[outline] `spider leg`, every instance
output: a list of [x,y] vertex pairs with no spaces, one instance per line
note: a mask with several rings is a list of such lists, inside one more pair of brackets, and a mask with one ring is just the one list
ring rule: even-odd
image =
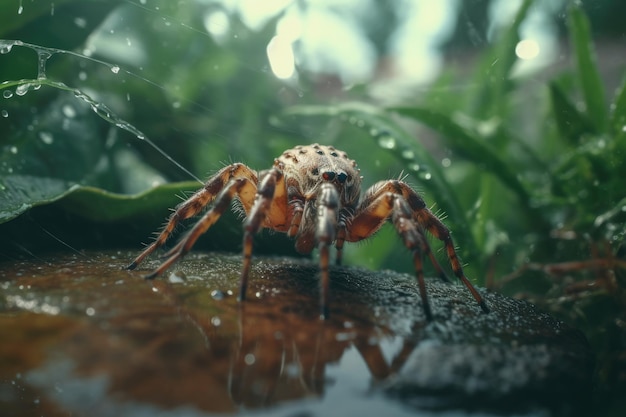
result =
[[432,321],[432,314],[427,295],[423,271],[423,255],[431,253],[430,248],[427,243],[425,237],[421,232],[412,219],[412,213],[407,202],[395,194],[390,193],[386,195],[387,200],[392,199],[388,204],[392,205],[392,221],[397,231],[403,239],[405,245],[412,253],[414,266],[416,273],[421,298],[425,315],[428,321]]
[[318,200],[318,213],[316,235],[320,256],[320,317],[326,320],[329,316],[329,249],[336,237],[337,223],[337,216],[340,203],[340,197],[336,187],[329,183],[323,183],[320,189]]
[[339,213],[339,219],[337,223],[337,235],[335,244],[336,250],[336,256],[335,265],[342,265],[343,247],[346,239],[347,233],[347,228],[350,220],[349,219],[353,217],[354,213],[354,208],[342,207]]
[[[436,273],[438,276],[442,281],[450,283],[451,281],[437,260],[433,252],[430,248],[429,242],[425,239],[424,240],[425,244],[429,247],[427,253],[430,261],[434,268]],[[423,232],[420,233],[424,234]]]
[[229,208],[233,198],[236,195],[244,195],[252,192],[256,187],[254,182],[247,178],[237,178],[231,180],[216,197],[213,207],[199,220],[185,237],[173,248],[165,255],[167,258],[161,265],[152,272],[144,277],[147,279],[152,279],[161,274],[179,259],[189,252],[199,237],[203,234],[218,220],[225,210]]
[[[164,244],[175,229],[179,222],[195,216],[214,200],[220,191],[234,178],[246,178],[255,184],[257,181],[257,173],[241,163],[236,163],[225,167],[219,171],[207,181],[203,188],[198,191],[186,201],[182,202],[170,216],[166,224],[154,242],[150,245],[125,268],[129,270],[133,270],[149,255]],[[241,198],[244,208],[247,208],[245,198]]]
[[346,226],[344,221],[340,220],[337,227],[337,236],[335,245],[336,249],[336,256],[335,265],[342,265],[343,250],[343,246],[345,242],[346,236]]
[[[426,300],[423,283],[422,260],[422,255],[428,255],[437,270],[442,271],[435,259],[424,235],[424,229],[444,244],[454,275],[465,285],[484,312],[490,311],[478,292],[464,274],[460,261],[456,253],[449,231],[441,221],[429,210],[421,197],[405,183],[397,180],[377,183],[367,191],[357,213],[351,220],[347,241],[359,241],[370,236],[381,227],[384,222],[391,214],[392,220],[398,231],[403,238],[405,244],[412,252],[422,300]],[[424,303],[425,314],[429,316],[426,310],[428,306]]]
[[[422,208],[411,206],[414,211],[414,219],[436,238],[443,242],[450,263],[454,274],[466,287],[470,292],[483,311],[488,314],[489,309],[482,297],[464,274],[460,261],[456,253],[449,229],[424,205]],[[419,196],[405,184],[409,191],[411,193],[424,203]],[[410,204],[414,197],[406,199]]]
[[257,190],[254,202],[244,223],[243,250],[243,258],[242,271],[240,280],[239,301],[244,301],[246,297],[248,278],[251,266],[251,260],[253,248],[253,237],[263,225],[268,211],[274,198],[277,183],[281,176],[281,172],[276,169],[272,169],[263,178]]

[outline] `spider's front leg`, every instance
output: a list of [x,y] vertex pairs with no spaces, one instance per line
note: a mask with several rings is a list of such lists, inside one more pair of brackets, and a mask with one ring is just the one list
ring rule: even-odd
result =
[[244,301],[246,297],[247,286],[253,248],[253,237],[263,225],[274,198],[276,186],[283,174],[277,169],[271,169],[263,178],[257,190],[255,199],[253,204],[244,223],[243,252],[243,262],[240,283],[239,300]]
[[329,248],[335,240],[337,232],[337,224],[338,212],[340,205],[340,197],[336,187],[329,183],[322,183],[317,202],[318,211],[316,235],[316,240],[318,244],[320,256],[320,314],[322,319],[327,319],[329,315],[329,287],[330,283],[329,274],[329,261],[330,263]]
[[367,238],[377,230],[387,218],[391,218],[398,233],[402,236],[404,243],[412,252],[425,315],[429,321],[432,317],[425,289],[422,266],[422,255],[427,255],[434,261],[433,256],[423,231],[427,231],[443,242],[452,268],[455,275],[465,285],[485,313],[489,312],[488,307],[478,292],[467,278],[464,273],[448,229],[426,206],[422,198],[404,182],[395,180],[378,183],[368,190],[354,218],[352,219],[346,241],[356,241]]
[[[254,189],[240,192],[240,199],[246,210],[250,207],[257,181],[257,173],[248,167],[240,163],[236,163],[225,167],[218,172],[207,181],[204,187],[187,200],[181,203],[170,216],[166,224],[154,242],[150,245],[125,268],[132,270],[136,268],[144,259],[157,249],[164,245],[179,223],[184,220],[195,216],[216,199],[216,196],[236,178],[244,179],[252,185]],[[246,196],[246,192],[252,194]]]

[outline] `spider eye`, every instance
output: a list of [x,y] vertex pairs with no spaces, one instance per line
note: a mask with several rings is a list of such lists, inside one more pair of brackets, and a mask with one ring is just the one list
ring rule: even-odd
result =
[[323,173],[322,176],[325,181],[333,181],[335,177],[336,174],[333,172],[329,171]]
[[311,171],[312,175],[316,176],[319,175],[319,169],[317,168],[313,168]]
[[339,173],[337,177],[338,181],[343,184],[350,177],[345,173]]

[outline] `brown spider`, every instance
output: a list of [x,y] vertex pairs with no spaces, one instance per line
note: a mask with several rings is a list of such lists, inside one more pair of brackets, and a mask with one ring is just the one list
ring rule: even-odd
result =
[[411,250],[426,320],[433,320],[427,297],[422,267],[422,257],[427,254],[441,276],[446,277],[431,251],[424,234],[426,230],[443,242],[454,273],[468,289],[484,312],[490,311],[483,299],[464,274],[448,229],[426,206],[422,198],[402,180],[380,181],[366,191],[360,200],[361,177],[355,161],[349,159],[346,153],[329,146],[315,144],[307,146],[298,146],[285,152],[275,160],[272,168],[258,172],[241,163],[226,166],[209,179],[199,191],[178,206],[155,241],[144,250],[126,269],[134,269],[150,254],[165,243],[179,222],[194,216],[213,202],[211,209],[206,212],[185,237],[165,255],[166,260],[145,278],[153,279],[190,251],[197,239],[213,225],[230,205],[233,198],[237,198],[245,212],[243,247],[243,263],[240,284],[239,300],[245,300],[253,246],[253,236],[262,228],[274,229],[295,238],[295,248],[299,253],[309,254],[317,244],[320,254],[321,283],[320,287],[321,317],[327,319],[329,310],[329,249],[333,242],[337,250],[336,263],[341,264],[344,241],[355,242],[371,237],[387,220],[391,220],[407,248]]

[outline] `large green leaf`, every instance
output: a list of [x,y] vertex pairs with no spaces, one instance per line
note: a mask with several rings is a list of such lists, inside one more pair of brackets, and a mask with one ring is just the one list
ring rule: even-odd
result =
[[448,142],[453,149],[471,160],[477,165],[491,172],[517,194],[521,201],[526,202],[530,201],[530,194],[526,187],[521,181],[507,161],[473,132],[456,122],[452,116],[438,112],[432,109],[416,107],[394,107],[387,109],[399,114],[410,117],[440,133],[444,141]]
[[586,106],[586,111],[589,118],[595,128],[598,132],[604,132],[606,127],[607,116],[604,92],[604,86],[599,74],[595,59],[588,19],[577,2],[572,2],[569,12],[569,27],[571,40],[576,56],[578,73]]

